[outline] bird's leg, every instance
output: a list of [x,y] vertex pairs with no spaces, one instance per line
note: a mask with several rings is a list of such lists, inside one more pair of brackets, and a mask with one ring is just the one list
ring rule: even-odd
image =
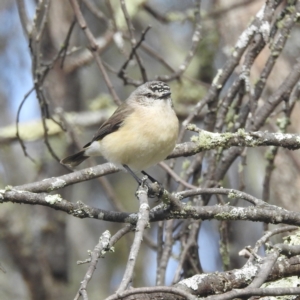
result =
[[152,183],[158,182],[156,183],[160,184],[158,181],[146,172],[142,170],[141,173],[147,176]]
[[[124,164],[123,166],[132,176],[137,182],[139,186],[143,184],[146,184],[146,182],[142,182],[144,181],[138,177],[129,167],[129,166]],[[147,183],[148,191],[148,196],[151,198],[155,196],[152,192],[151,194],[151,186],[150,188],[148,184]],[[135,194],[137,195],[138,189],[140,187],[138,187]]]
[[[161,184],[157,182],[154,178],[146,173],[147,172],[142,171],[142,174],[146,175],[149,179],[150,181],[154,183],[155,183],[156,181],[159,186],[159,190],[158,197],[161,197],[163,193],[164,190]],[[137,182],[140,186],[143,183],[142,179],[139,178],[129,167],[129,166],[124,164],[123,166],[133,177]],[[147,184],[148,190],[148,196],[151,198],[153,198],[158,194],[154,192],[152,187],[148,184],[146,183],[144,184]]]
[[142,170],[141,173],[147,176],[148,176],[149,180],[153,183],[157,183],[159,187],[158,198],[159,198],[163,195],[164,189],[163,185],[159,182],[153,177],[146,172]]
[[142,181],[128,166],[124,164],[123,166],[133,177],[137,182],[140,186],[142,182]]

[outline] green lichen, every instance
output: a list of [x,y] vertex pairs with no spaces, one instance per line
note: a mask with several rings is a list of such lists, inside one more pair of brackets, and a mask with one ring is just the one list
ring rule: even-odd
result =
[[198,131],[198,128],[195,124],[189,123],[186,127],[187,130],[192,131]]
[[66,181],[59,178],[54,178],[54,179],[49,188],[48,187],[48,192],[58,189],[62,188],[67,185]]
[[57,202],[61,202],[62,200],[62,198],[60,194],[57,194],[53,195],[48,195],[45,197],[45,201],[48,203],[52,205],[56,203]]
[[290,123],[290,118],[284,117],[282,118],[278,118],[276,121],[277,126],[279,127],[282,132],[285,132],[288,125],[290,125],[291,121]]
[[299,231],[295,231],[292,235],[287,236],[282,239],[284,239],[284,243],[286,244],[293,245],[300,245],[300,230],[297,230]]
[[245,135],[244,139],[246,143],[247,146],[250,147],[255,147],[259,145],[259,142],[256,138],[255,140],[252,136],[251,137],[249,133],[245,133]]
[[8,184],[5,188],[5,191],[12,191],[13,190],[13,186],[9,185]]
[[230,191],[228,195],[229,200],[230,199],[234,199],[238,198],[238,194],[234,191]]
[[194,135],[195,136],[192,136],[190,140],[192,141],[190,142],[198,143],[199,142],[199,138],[198,137]]
[[247,134],[246,133],[245,129],[243,128],[239,128],[237,132],[238,136],[245,138]]
[[95,173],[92,168],[88,168],[84,173],[89,176],[91,176],[95,175]]
[[215,217],[216,220],[231,220],[232,218],[231,214],[226,212],[221,212],[223,213],[216,214]]
[[243,209],[241,208],[234,208],[229,212],[222,212],[218,214],[216,214],[215,218],[219,220],[233,220],[240,219],[242,220],[247,218],[247,217]]
[[[166,207],[170,205],[171,201],[170,196],[169,198],[169,194],[164,188],[163,193],[159,200],[163,203]],[[176,195],[175,196],[176,198]]]
[[230,133],[225,133],[221,134],[217,133],[213,133],[205,131],[201,131],[199,135],[198,143],[199,147],[200,147],[205,150],[216,149],[214,148],[221,147],[226,148],[228,140],[232,137],[232,134]]

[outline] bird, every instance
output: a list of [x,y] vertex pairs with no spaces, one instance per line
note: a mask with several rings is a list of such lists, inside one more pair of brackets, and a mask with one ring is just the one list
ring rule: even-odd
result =
[[175,147],[178,136],[179,126],[179,122],[173,107],[170,88],[166,83],[159,81],[150,81],[136,88],[130,95],[100,127],[90,142],[85,145],[82,150],[61,160],[61,164],[66,165],[72,168],[78,165],[91,156],[102,156],[108,161],[113,163],[118,167],[126,169],[136,180],[141,185],[141,180],[136,174],[136,172],[141,172],[149,177],[152,182],[157,181],[143,170],[149,167],[155,165],[166,158],[172,151]]

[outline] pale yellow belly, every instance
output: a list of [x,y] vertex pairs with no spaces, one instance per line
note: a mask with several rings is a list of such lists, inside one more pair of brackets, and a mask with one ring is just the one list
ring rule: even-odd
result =
[[157,115],[157,111],[148,110],[141,115],[137,118],[129,116],[123,126],[118,130],[104,137],[100,142],[102,155],[108,160],[114,163],[123,165],[124,163],[134,170],[139,171],[154,165],[163,160],[171,153],[175,146],[178,134],[178,122],[177,118],[172,110],[168,112],[161,112]]

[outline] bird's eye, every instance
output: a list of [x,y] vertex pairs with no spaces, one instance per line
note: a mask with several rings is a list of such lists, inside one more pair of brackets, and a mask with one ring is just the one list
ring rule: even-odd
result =
[[152,96],[151,93],[147,93],[146,96],[146,97],[150,98]]

